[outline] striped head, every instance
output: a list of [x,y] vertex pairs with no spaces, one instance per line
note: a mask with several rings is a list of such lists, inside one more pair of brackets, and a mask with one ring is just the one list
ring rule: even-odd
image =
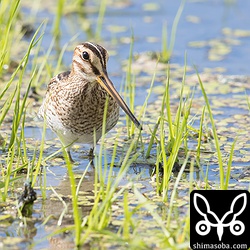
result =
[[75,48],[72,65],[72,71],[77,74],[82,74],[85,79],[91,82],[96,81],[96,77],[101,75],[103,73],[101,72],[106,72],[106,67],[108,59],[108,53],[105,48],[99,45],[90,42],[86,42],[84,43],[79,45]]
[[98,82],[102,87],[119,105],[130,118],[134,123],[137,127],[142,128],[139,122],[126,104],[115,88],[112,82],[109,78],[107,72],[106,66],[108,59],[108,54],[105,48],[99,45],[90,42],[86,42],[79,45],[75,48],[72,65],[72,74],[80,74],[89,82]]

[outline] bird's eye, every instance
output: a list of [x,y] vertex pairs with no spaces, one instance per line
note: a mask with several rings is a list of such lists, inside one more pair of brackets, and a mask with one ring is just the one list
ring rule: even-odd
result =
[[89,59],[89,55],[88,52],[84,51],[82,54],[82,56],[84,60],[88,60]]

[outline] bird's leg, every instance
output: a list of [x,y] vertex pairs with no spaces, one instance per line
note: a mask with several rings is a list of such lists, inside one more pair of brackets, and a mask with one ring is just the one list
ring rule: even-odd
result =
[[71,155],[70,150],[71,149],[67,149],[67,153],[70,161],[72,163],[74,163],[74,161]]
[[91,159],[91,161],[94,157],[94,147],[91,147],[88,155],[89,159]]

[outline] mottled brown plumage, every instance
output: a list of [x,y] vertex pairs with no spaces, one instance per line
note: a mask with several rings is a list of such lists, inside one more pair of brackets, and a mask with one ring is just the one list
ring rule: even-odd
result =
[[[70,146],[75,142],[90,144],[92,149],[102,135],[103,118],[105,107],[105,103],[108,96],[108,104],[106,120],[106,132],[112,129],[116,124],[119,118],[119,105],[126,112],[138,128],[140,124],[115,89],[107,74],[106,67],[108,57],[108,53],[102,46],[88,42],[76,46],[74,53],[71,71],[64,72],[52,78],[48,85],[47,92],[39,111],[39,115],[44,118],[49,127],[57,134],[63,145],[67,148],[70,159],[72,160],[70,153]],[[96,139],[94,142],[94,134]]]

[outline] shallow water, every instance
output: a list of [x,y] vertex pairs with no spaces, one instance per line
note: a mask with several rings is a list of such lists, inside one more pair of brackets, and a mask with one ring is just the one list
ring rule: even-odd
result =
[[[170,62],[184,65],[185,52],[187,52],[187,59],[188,65],[196,64],[199,69],[222,67],[226,69],[225,74],[248,75],[249,73],[248,63],[250,59],[250,53],[249,49],[250,37],[249,33],[242,34],[226,35],[223,33],[223,29],[228,28],[235,30],[249,31],[249,27],[250,19],[248,11],[250,7],[249,1],[224,1],[216,0],[208,1],[186,1],[185,6],[178,25],[176,35],[173,54]],[[160,51],[162,47],[162,28],[165,23],[167,25],[168,39],[169,40],[174,19],[181,1],[161,0],[154,2],[148,1],[137,1],[125,2],[123,8],[118,5],[108,6],[105,15],[102,33],[102,37],[109,50],[111,48],[117,51],[116,55],[110,57],[109,66],[109,71],[113,74],[120,74],[121,61],[127,59],[129,52],[128,38],[130,38],[133,32],[135,39],[134,48],[134,52],[138,53],[150,51]],[[69,14],[62,19],[62,30],[60,42],[61,46],[70,41],[73,36],[78,34],[77,40],[71,43],[74,44],[88,40],[88,35],[78,27],[85,20],[75,14]],[[208,53],[211,48],[211,44],[200,48],[190,47],[190,42],[199,41],[209,41],[213,39],[224,42],[232,51],[219,61],[212,61],[208,59]],[[49,46],[52,39],[51,32],[54,16],[40,5],[41,12],[38,10],[36,20],[38,25],[40,21],[47,17],[49,20],[43,41],[43,46],[46,50]],[[97,14],[87,14],[87,19],[90,20],[91,30],[94,34],[97,18]],[[72,53],[70,50],[64,57],[64,61],[67,66],[71,63]],[[231,45],[228,39],[236,39],[240,43],[237,45]],[[30,9],[24,8],[25,12],[32,16]]]

